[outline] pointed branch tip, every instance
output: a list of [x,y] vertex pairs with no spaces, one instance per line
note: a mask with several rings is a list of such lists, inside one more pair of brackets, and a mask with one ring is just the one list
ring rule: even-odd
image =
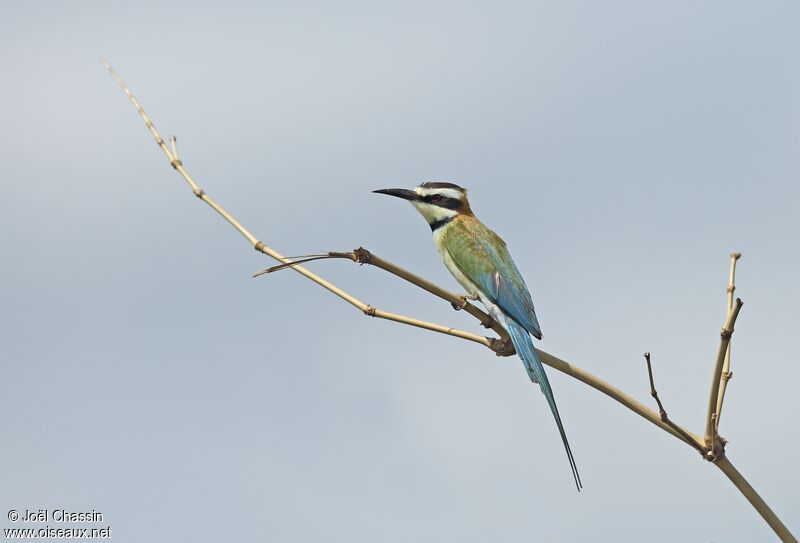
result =
[[169,139],[170,141],[173,157],[172,163],[173,167],[177,169],[176,164],[182,165],[181,161],[180,161],[177,149],[177,137],[174,135],[170,135]]

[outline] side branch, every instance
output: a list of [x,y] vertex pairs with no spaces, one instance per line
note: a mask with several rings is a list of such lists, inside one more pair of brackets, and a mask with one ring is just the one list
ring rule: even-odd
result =
[[662,421],[668,425],[679,434],[683,441],[694,447],[701,455],[705,455],[707,451],[700,441],[669,419],[667,414],[659,397],[655,387],[651,361],[650,352],[645,352],[644,356],[646,360],[648,375],[651,391],[651,395],[657,403],[659,410],[659,415]]
[[728,313],[727,318],[720,334],[720,343],[711,383],[711,389],[709,397],[708,411],[704,438],[705,444],[708,449],[707,458],[714,461],[724,454],[724,444],[719,441],[716,429],[717,409],[721,378],[725,357],[734,329],[735,323],[743,303],[738,297],[735,304]]
[[[729,342],[726,352],[724,361],[722,371],[716,410],[715,428],[718,430],[726,391],[729,380],[732,378],[733,374],[730,369],[731,349],[731,343]],[[729,311],[733,308],[735,287],[735,272],[737,261],[742,257],[741,253],[732,253],[730,264],[729,283],[727,289],[727,310]]]

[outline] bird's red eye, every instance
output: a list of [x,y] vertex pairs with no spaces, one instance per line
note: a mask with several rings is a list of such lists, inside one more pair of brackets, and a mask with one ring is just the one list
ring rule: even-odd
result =
[[432,197],[432,201],[435,202],[440,202],[442,198],[443,197],[439,194],[434,194]]

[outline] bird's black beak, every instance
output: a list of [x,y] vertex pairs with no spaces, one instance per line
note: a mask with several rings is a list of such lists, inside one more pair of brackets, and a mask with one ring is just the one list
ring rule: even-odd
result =
[[411,201],[415,201],[419,200],[419,195],[415,192],[411,190],[403,189],[380,189],[372,191],[375,193],[391,195],[400,198]]

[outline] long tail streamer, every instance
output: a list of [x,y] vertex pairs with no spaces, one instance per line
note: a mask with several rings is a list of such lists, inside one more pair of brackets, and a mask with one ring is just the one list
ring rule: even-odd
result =
[[583,487],[577,468],[558,410],[551,387],[541,361],[528,332],[521,326],[509,319],[507,325],[510,336],[518,354],[523,361],[526,369],[531,380],[539,385],[542,392],[545,396],[555,419],[568,457],[578,491]]

